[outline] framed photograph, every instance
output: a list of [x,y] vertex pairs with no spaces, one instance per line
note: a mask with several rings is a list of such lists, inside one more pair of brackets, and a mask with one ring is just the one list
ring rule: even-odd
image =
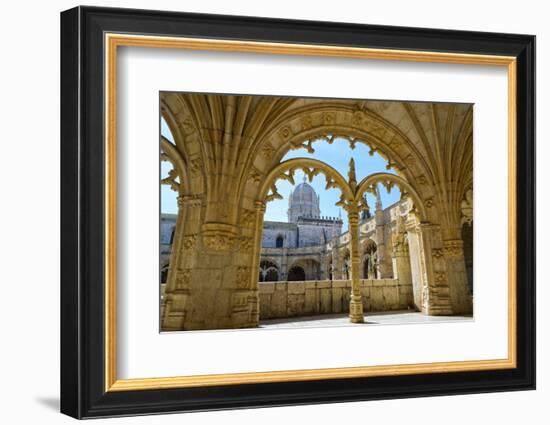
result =
[[61,369],[61,412],[80,418],[535,389],[535,36],[119,9],[79,7],[61,13],[61,190],[62,194]]

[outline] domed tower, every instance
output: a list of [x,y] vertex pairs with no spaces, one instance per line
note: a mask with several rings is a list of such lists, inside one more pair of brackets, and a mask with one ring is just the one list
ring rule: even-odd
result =
[[320,215],[319,198],[312,186],[307,183],[305,176],[303,183],[299,184],[290,195],[289,200],[289,206],[287,214],[289,223],[296,223],[299,217],[313,217],[318,218]]

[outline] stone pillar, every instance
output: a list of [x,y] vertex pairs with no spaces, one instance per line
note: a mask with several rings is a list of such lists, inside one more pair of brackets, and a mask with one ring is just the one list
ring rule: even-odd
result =
[[472,299],[468,287],[468,280],[464,256],[463,243],[462,239],[451,239],[443,241],[443,252],[446,263],[447,275],[452,307],[454,314],[471,314],[473,310]]
[[411,268],[409,248],[408,244],[405,240],[405,235],[402,233],[398,235],[396,244],[394,244],[393,251],[394,279],[397,279],[399,283],[399,292],[400,304],[409,307],[414,306],[412,272]]
[[395,265],[394,274],[394,278],[399,280],[399,283],[403,285],[412,285],[412,277],[409,251],[408,244],[404,243],[401,243],[394,246],[393,261]]
[[364,323],[362,296],[360,280],[360,265],[359,242],[359,228],[358,224],[359,220],[359,215],[357,207],[353,206],[348,206],[348,215],[350,242],[351,277],[351,292],[349,313],[350,321],[353,323]]
[[392,277],[391,258],[387,255],[386,248],[385,221],[379,189],[377,188],[375,193],[376,197],[375,211],[376,237],[377,249],[376,253],[377,257],[377,266],[376,264],[377,271],[375,279],[384,279]]
[[282,249],[281,266],[279,280],[282,281],[286,281],[288,276],[288,249],[289,248],[285,247]]
[[434,237],[434,226],[430,223],[421,223],[418,227],[421,256],[421,264],[423,280],[422,291],[422,310],[429,315],[449,315],[453,314],[447,277],[444,261],[441,261],[442,253],[442,249],[438,246],[441,242]]
[[200,225],[202,200],[200,196],[189,195],[178,197],[178,214],[171,255],[171,265],[168,275],[165,291],[165,305],[162,311],[161,324],[161,330],[167,331],[172,330],[182,330],[186,321],[188,304],[190,293],[190,286],[192,271],[195,261],[195,249]]

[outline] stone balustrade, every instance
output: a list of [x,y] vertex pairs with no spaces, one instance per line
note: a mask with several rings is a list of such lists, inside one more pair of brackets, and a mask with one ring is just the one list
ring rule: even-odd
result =
[[[349,311],[351,280],[324,280],[320,281],[259,282],[260,310],[260,319],[280,318],[312,315],[345,313]],[[412,284],[401,285],[398,279],[361,279],[361,287],[364,312],[377,311],[405,310],[413,307],[413,301]]]

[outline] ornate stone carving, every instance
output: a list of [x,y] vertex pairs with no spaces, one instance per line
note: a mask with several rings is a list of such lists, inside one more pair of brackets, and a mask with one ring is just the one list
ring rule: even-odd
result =
[[208,235],[203,235],[203,239],[206,246],[210,249],[218,251],[226,251],[231,249],[234,243],[234,237],[222,234],[210,234]]
[[232,312],[235,313],[239,312],[248,311],[248,292],[235,292],[233,295],[233,305]]
[[443,257],[444,253],[443,254],[443,249],[439,248],[436,248],[432,249],[432,254],[434,258],[439,259]]
[[204,245],[209,249],[216,251],[227,251],[233,248],[236,238],[236,230],[234,226],[223,223],[205,223],[202,227],[202,237]]
[[431,208],[435,205],[434,204],[433,198],[429,198],[425,200],[425,205],[427,208]]
[[183,239],[183,245],[184,249],[190,250],[194,248],[196,244],[197,235],[193,234],[194,235],[185,235]]
[[241,226],[246,227],[250,227],[254,225],[255,219],[255,212],[254,210],[242,209],[241,212],[240,222]]
[[253,238],[244,236],[239,239],[239,250],[242,252],[249,252],[252,250],[253,242]]
[[290,126],[284,126],[279,132],[280,137],[284,140],[286,141],[290,139],[291,138],[293,134],[292,130]]
[[277,190],[275,183],[273,183],[270,187],[270,191],[266,196],[265,201],[266,203],[276,199],[283,199],[282,196]]
[[397,151],[398,150],[402,147],[402,142],[396,135],[389,143],[389,147],[392,149]]
[[171,190],[175,191],[176,193],[179,192],[180,185],[179,184],[177,180],[179,176],[175,169],[171,169],[168,173],[168,176],[160,180],[161,185],[169,185]]
[[196,157],[196,158],[191,159],[190,164],[190,170],[192,175],[197,175],[202,170],[203,166],[202,160],[200,157]]
[[313,121],[311,116],[306,116],[302,118],[301,118],[300,122],[302,131],[308,130],[309,129],[313,127]]
[[416,167],[416,162],[415,158],[411,155],[410,155],[406,158],[405,159],[405,163],[409,168],[414,169],[415,165]]
[[361,127],[366,116],[365,112],[361,110],[358,110],[354,112],[351,120],[353,126],[357,127]]
[[183,134],[187,136],[193,134],[196,130],[193,122],[191,118],[188,117],[179,122],[179,126],[182,130]]
[[261,181],[262,175],[260,171],[257,168],[253,167],[252,166],[249,175],[249,179],[253,181],[255,184],[259,184]]
[[250,283],[251,273],[251,268],[249,267],[239,267],[237,268],[236,277],[236,284],[237,288],[241,289],[245,289],[249,287]]
[[441,271],[437,271],[435,272],[434,273],[434,281],[438,286],[447,282],[446,273]]
[[276,151],[274,147],[268,142],[264,144],[261,149],[261,154],[264,158],[269,160],[270,159],[272,158]]
[[428,183],[428,181],[425,175],[421,175],[416,179],[420,185],[427,185]]
[[303,142],[299,140],[298,140],[291,142],[291,149],[304,149],[309,153],[314,153],[315,151],[313,147],[312,146],[314,141],[317,141],[312,139],[311,140],[307,140]]
[[184,205],[196,207],[201,206],[203,197],[203,194],[193,194],[191,195],[185,195],[178,197],[177,201],[180,208],[184,206]]
[[187,289],[189,288],[191,273],[190,269],[185,269],[177,272],[176,279],[176,289]]
[[463,254],[463,241],[458,239],[454,240],[448,240],[444,241],[444,249],[443,247],[445,257],[461,257]]
[[333,125],[336,121],[336,113],[332,112],[324,112],[322,116],[323,123],[326,125]]

